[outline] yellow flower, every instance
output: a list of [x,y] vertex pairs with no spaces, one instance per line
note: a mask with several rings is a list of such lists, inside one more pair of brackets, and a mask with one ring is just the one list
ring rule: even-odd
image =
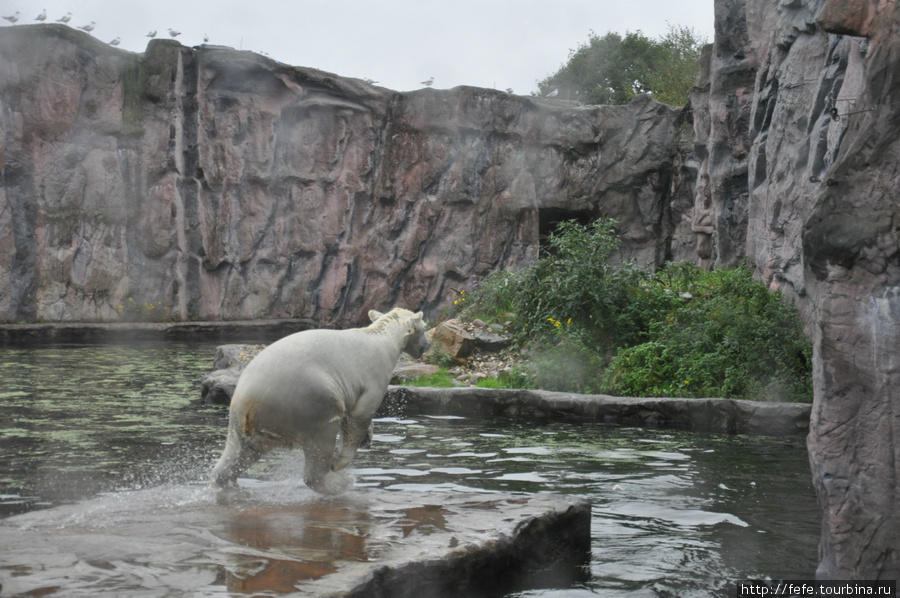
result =
[[554,321],[554,324],[557,328],[562,326],[562,323],[559,321]]
[[571,324],[572,320],[571,316],[567,321],[567,325],[570,324]]

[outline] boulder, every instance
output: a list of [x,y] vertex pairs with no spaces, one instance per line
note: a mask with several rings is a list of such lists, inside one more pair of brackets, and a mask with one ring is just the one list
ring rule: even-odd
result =
[[430,352],[441,350],[458,363],[463,364],[476,348],[476,337],[466,329],[462,321],[458,319],[452,319],[443,322],[427,332],[432,345]]
[[498,352],[510,346],[511,342],[510,337],[485,330],[476,329],[472,332],[475,342],[476,348],[488,352]]
[[201,379],[201,399],[204,403],[229,405],[242,370],[266,345],[260,345],[231,344],[217,347],[213,365],[214,371]]

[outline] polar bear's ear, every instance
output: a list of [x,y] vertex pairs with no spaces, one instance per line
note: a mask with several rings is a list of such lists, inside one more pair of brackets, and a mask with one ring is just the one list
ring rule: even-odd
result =
[[380,318],[384,315],[376,310],[371,310],[367,313],[371,321],[374,322]]
[[422,311],[420,311],[414,314],[415,318],[420,319],[424,319],[424,315]]

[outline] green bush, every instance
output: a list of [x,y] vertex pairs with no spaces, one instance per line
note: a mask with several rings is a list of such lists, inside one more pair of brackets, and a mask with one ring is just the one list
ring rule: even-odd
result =
[[673,302],[664,317],[653,325],[652,342],[621,348],[606,372],[604,385],[609,392],[639,396],[722,396],[763,400],[811,400],[811,345],[803,336],[799,320],[793,308],[753,278],[749,268],[723,269],[707,272],[689,264],[673,264],[661,271],[657,278],[658,288],[681,299]]
[[494,319],[511,312],[517,314],[512,323],[512,330],[519,340],[538,339],[558,333],[553,322],[567,322],[567,329],[575,333],[582,343],[599,353],[605,353],[619,346],[642,340],[648,326],[647,315],[639,305],[640,286],[651,278],[650,273],[627,261],[613,266],[609,259],[620,243],[615,235],[615,220],[601,219],[584,226],[572,220],[561,223],[556,231],[549,236],[547,254],[523,270],[516,272],[505,271],[491,275],[470,291],[465,315],[480,314]]
[[530,363],[531,374],[529,378],[535,388],[565,392],[595,393],[601,391],[601,376],[606,361],[595,351],[588,347],[575,335],[554,344],[540,346],[535,350]]
[[804,337],[794,308],[753,278],[749,267],[707,271],[688,263],[671,263],[655,274],[628,261],[614,264],[610,260],[619,243],[613,220],[599,220],[587,225],[566,221],[550,237],[548,253],[520,272],[502,272],[492,275],[468,293],[466,312],[506,317],[513,312],[512,327],[518,345],[530,347],[530,364],[518,383],[551,390],[610,393],[635,396],[730,397],[764,400],[811,400],[811,345]]

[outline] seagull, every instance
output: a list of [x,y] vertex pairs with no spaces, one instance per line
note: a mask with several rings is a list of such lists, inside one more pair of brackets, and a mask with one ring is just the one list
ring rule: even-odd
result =
[[510,94],[513,94],[514,92],[513,88],[506,88],[506,92]]
[[378,81],[368,78],[364,78],[363,80],[367,83],[371,85],[377,84],[378,82]]
[[68,13],[56,21],[57,22],[64,23],[64,24],[68,23],[71,19],[72,18],[72,14],[73,13],[69,12]]
[[96,24],[96,23],[92,21],[89,25],[82,26],[78,28],[87,32],[91,31],[95,28]]
[[170,36],[174,38],[181,34],[181,32],[176,30],[170,27],[168,31]]
[[157,32],[156,30],[152,30],[146,34],[146,37],[150,38],[154,38],[157,34]]
[[35,20],[40,21],[45,21],[47,17],[47,12],[45,8],[36,18],[35,16]]
[[432,76],[427,80],[420,83],[424,85],[425,85],[429,87],[434,83],[434,77]]
[[208,34],[204,34],[203,40],[205,44],[209,42],[209,38]]
[[119,37],[117,37],[109,42],[109,45],[116,46],[118,46],[121,42],[121,38]]
[[9,16],[1,17],[4,19],[8,21],[13,24],[17,22],[19,19],[20,12],[18,11],[17,10],[13,16]]
[[546,95],[546,97],[550,98],[555,97],[558,95],[559,91],[558,89],[554,89],[554,90]]

